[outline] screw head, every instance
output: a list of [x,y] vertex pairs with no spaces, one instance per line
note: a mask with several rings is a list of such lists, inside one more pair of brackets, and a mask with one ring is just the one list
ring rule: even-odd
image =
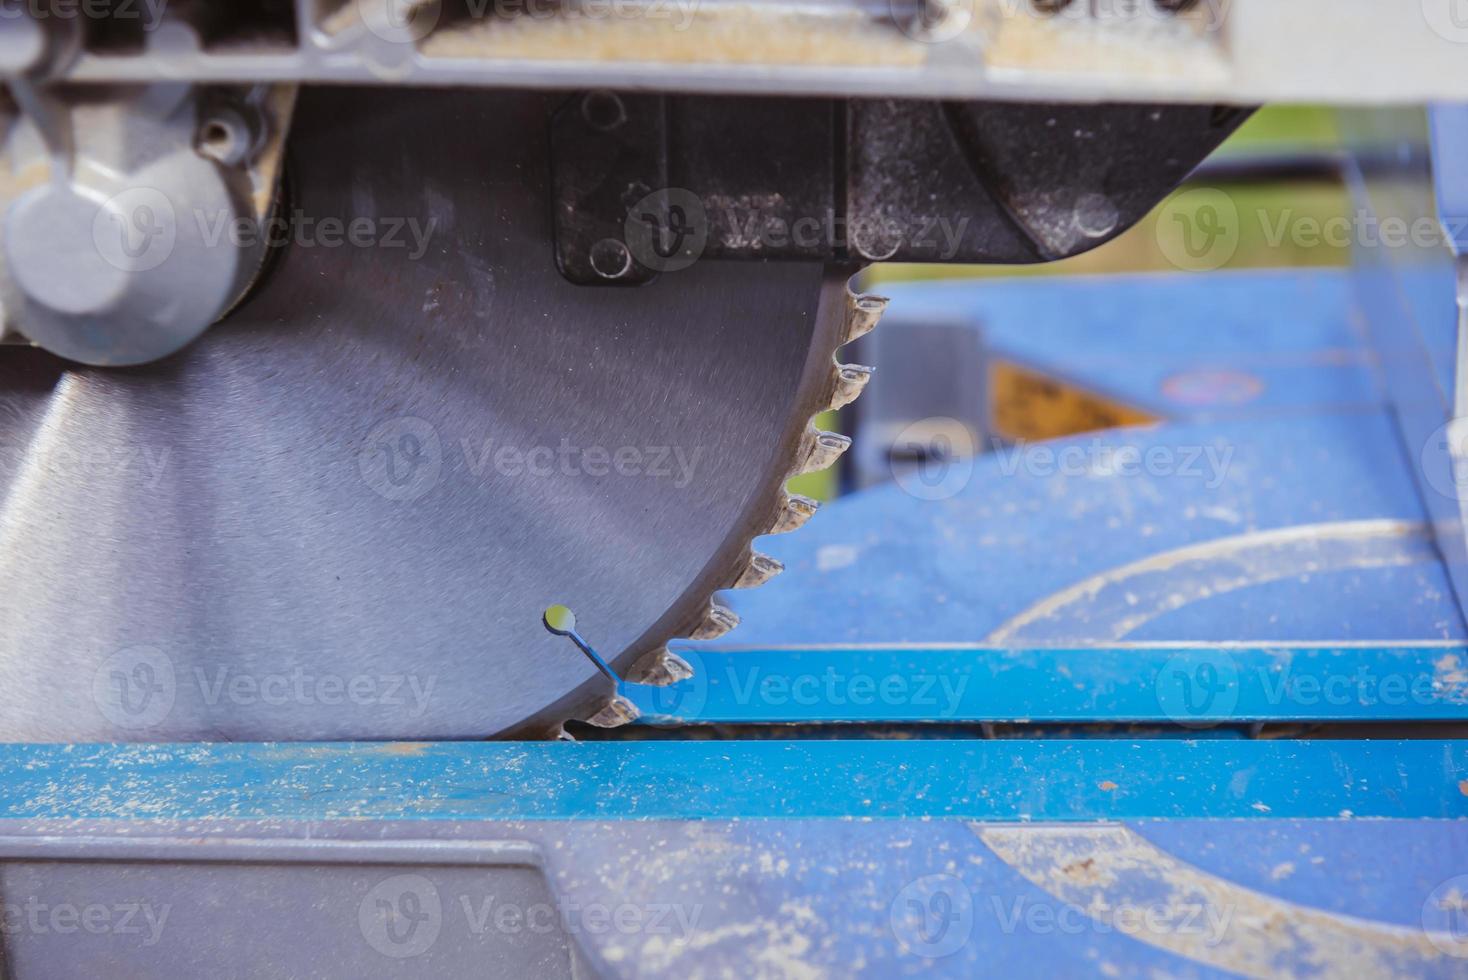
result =
[[592,128],[605,132],[610,132],[620,127],[627,119],[626,107],[621,98],[613,92],[602,90],[590,92],[583,97],[581,104],[582,117]]
[[594,271],[604,279],[613,280],[623,278],[633,270],[633,260],[630,251],[622,241],[612,238],[605,238],[595,243],[590,249],[589,260]]
[[218,111],[206,119],[200,127],[196,144],[200,153],[214,159],[227,166],[238,166],[248,157],[255,139],[250,124],[240,113],[230,107]]

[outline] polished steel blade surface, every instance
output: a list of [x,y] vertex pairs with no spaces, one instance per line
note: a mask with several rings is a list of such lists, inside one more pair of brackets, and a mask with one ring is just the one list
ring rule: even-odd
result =
[[547,604],[570,605],[586,638],[620,669],[697,624],[713,590],[726,586],[752,537],[766,531],[810,414],[824,407],[840,316],[828,308],[841,291],[818,265],[700,263],[641,288],[572,287],[553,268],[546,122],[558,96],[442,91],[323,89],[302,93],[287,171],[293,237],[247,303],[180,355],[152,365],[121,370],[72,368],[29,348],[0,350],[0,736],[27,740],[176,739],[447,738],[551,733],[560,721],[593,713],[612,693],[590,662],[539,622]]

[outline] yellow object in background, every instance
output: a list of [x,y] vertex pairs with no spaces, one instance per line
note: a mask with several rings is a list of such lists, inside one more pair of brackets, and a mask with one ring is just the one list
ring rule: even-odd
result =
[[990,365],[990,426],[995,435],[1008,441],[1036,441],[1110,428],[1158,422],[1156,416],[1126,404],[1008,361],[997,359]]

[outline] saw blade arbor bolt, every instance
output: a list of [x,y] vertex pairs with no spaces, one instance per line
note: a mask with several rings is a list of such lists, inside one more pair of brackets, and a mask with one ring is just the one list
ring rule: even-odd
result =
[[[268,154],[260,144],[266,131],[281,133],[293,94],[262,86],[194,86],[161,83],[147,86],[121,86],[106,100],[19,85],[21,110],[5,139],[7,174],[33,174],[3,206],[4,255],[0,259],[0,292],[4,297],[6,327],[60,357],[96,366],[140,365],[165,357],[192,343],[242,296],[261,268],[268,251],[263,221],[273,203],[280,162],[279,140]],[[126,132],[126,140],[106,136]]]

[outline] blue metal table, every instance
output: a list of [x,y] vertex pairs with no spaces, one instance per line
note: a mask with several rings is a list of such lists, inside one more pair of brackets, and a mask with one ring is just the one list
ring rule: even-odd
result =
[[[639,724],[572,743],[0,745],[0,920],[7,971],[16,976],[417,976],[431,975],[780,977],[1041,975],[1170,976],[1468,976],[1468,746],[1453,737],[1468,717],[1468,638],[1408,439],[1361,330],[1354,273],[1317,272],[911,287],[893,309],[966,316],[985,331],[986,348],[1166,416],[1170,422],[984,455],[937,494],[893,484],[833,502],[799,534],[762,542],[789,570],[764,588],[730,596],[745,624],[726,640],[683,645],[696,676],[667,688],[627,687]],[[1253,377],[1252,386],[1168,383],[1202,371]],[[1168,451],[1169,467],[1145,467],[1154,450]]]

